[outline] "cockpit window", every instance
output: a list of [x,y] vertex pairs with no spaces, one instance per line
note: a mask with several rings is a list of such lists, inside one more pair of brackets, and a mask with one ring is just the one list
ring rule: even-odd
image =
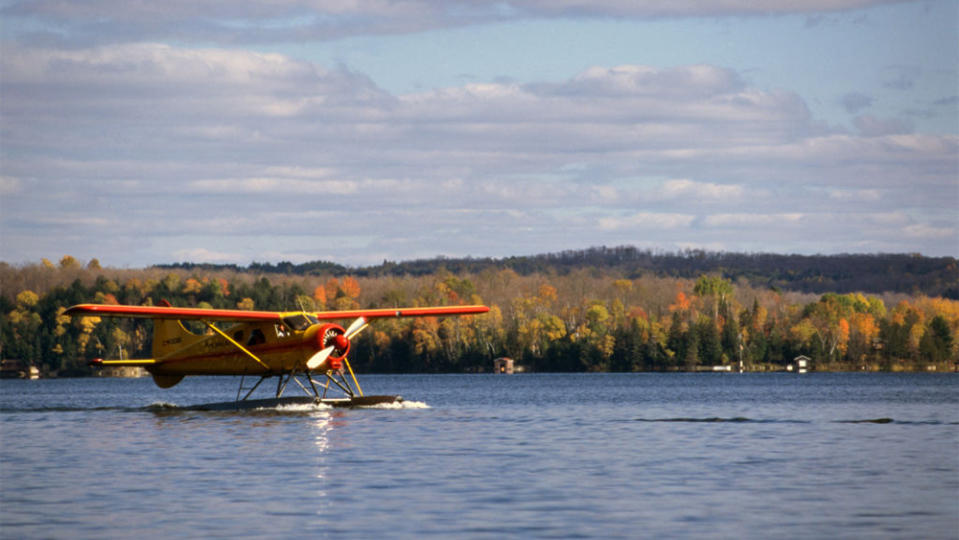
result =
[[253,329],[250,336],[246,346],[251,346],[261,344],[267,342],[263,333],[260,329]]
[[315,318],[302,314],[292,315],[284,318],[283,321],[288,327],[296,331],[301,331],[305,330],[318,322]]

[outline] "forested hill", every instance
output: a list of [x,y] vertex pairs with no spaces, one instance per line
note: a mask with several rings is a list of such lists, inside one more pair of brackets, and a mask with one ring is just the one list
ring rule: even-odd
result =
[[492,355],[508,356],[530,371],[690,371],[742,364],[749,371],[782,370],[800,354],[814,359],[817,370],[953,370],[959,359],[959,312],[956,260],[892,255],[811,257],[704,253],[650,254],[627,248],[599,249],[496,260],[436,259],[352,269],[327,263],[255,265],[245,268],[187,264],[164,268],[127,269],[103,268],[95,258],[84,264],[70,256],[16,268],[0,261],[0,356],[39,368],[45,374],[88,374],[87,360],[111,355],[148,359],[153,352],[150,320],[65,316],[66,307],[81,303],[156,305],[165,300],[176,306],[224,309],[329,311],[379,307],[486,304],[491,312],[475,317],[392,319],[380,322],[356,342],[350,359],[362,372],[488,372]]
[[183,263],[157,266],[164,268],[202,269],[209,270],[226,269],[242,271],[296,275],[350,275],[366,277],[431,275],[442,269],[458,274],[478,273],[491,268],[509,268],[521,275],[542,274],[565,275],[574,270],[595,269],[633,279],[649,274],[665,277],[694,278],[703,274],[717,273],[735,282],[744,279],[752,286],[811,293],[886,292],[918,293],[959,300],[959,263],[955,257],[927,257],[916,254],[874,254],[796,255],[713,252],[694,250],[675,252],[656,252],[629,247],[595,247],[587,249],[529,256],[501,258],[439,258],[397,262],[385,261],[379,265],[357,268],[322,261],[294,264],[289,262],[271,263],[254,263],[248,266]]

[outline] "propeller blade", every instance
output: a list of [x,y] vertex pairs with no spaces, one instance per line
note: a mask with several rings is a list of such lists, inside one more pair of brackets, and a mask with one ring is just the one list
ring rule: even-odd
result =
[[349,340],[368,326],[368,323],[365,317],[358,317],[347,329],[344,334]]
[[330,357],[336,347],[330,346],[319,351],[307,360],[306,365],[309,370],[313,370],[319,366]]

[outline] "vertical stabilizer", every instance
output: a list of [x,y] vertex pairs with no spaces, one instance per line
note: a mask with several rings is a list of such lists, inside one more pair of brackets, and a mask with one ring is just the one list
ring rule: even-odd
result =
[[[181,321],[166,319],[154,319],[153,356],[159,361],[196,340],[197,336],[185,328]],[[183,379],[184,375],[160,375],[153,373],[154,382],[161,388],[169,388],[176,385]]]
[[153,345],[153,357],[158,360],[162,359],[175,351],[184,347],[197,337],[197,336],[185,328],[179,320],[157,319],[153,321],[154,326]]

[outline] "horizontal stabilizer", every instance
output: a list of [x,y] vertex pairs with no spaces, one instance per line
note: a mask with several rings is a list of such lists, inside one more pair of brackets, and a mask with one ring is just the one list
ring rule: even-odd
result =
[[283,315],[279,312],[221,309],[185,308],[154,306],[111,305],[103,304],[80,304],[67,309],[64,314],[72,316],[128,317],[135,318],[222,321],[279,321]]
[[140,367],[154,365],[158,363],[156,359],[140,359],[118,360],[106,360],[98,358],[89,361],[89,365],[95,367],[100,367],[129,366],[133,367],[140,366]]

